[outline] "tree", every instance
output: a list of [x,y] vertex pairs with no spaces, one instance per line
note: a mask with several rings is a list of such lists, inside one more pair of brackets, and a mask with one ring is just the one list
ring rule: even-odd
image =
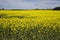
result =
[[52,10],[60,10],[60,7],[56,7]]
[[4,10],[4,8],[1,9]]

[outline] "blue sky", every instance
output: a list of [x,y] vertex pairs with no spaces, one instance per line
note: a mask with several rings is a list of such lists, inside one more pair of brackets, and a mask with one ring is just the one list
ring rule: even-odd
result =
[[60,6],[60,0],[0,0],[0,8],[13,9],[11,8],[16,9],[35,9],[36,8],[45,9],[49,8],[47,9],[52,8],[59,6]]

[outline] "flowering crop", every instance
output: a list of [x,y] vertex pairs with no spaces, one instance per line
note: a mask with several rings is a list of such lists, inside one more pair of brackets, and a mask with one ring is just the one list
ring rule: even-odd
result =
[[58,11],[54,11],[48,10],[50,11],[46,10],[45,11],[41,10],[37,10],[39,11],[35,10],[31,10],[33,11],[30,10],[28,11],[0,11],[0,14],[7,14],[9,15],[1,18],[0,19],[0,40],[60,40],[60,12]]

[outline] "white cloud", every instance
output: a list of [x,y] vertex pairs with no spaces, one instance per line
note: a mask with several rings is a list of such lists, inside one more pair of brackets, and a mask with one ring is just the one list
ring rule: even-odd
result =
[[60,6],[60,2],[58,0],[56,3],[56,0],[51,1],[53,0],[0,0],[0,8],[4,7],[5,8],[21,8],[25,9],[36,8],[52,8],[56,6]]

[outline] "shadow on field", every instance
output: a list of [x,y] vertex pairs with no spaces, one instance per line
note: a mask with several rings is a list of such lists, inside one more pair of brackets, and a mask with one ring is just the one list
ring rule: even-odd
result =
[[22,16],[24,15],[18,16],[13,16],[6,14],[0,14],[0,18],[36,18],[38,16]]
[[27,16],[10,16],[7,14],[0,14],[0,18],[25,18]]

